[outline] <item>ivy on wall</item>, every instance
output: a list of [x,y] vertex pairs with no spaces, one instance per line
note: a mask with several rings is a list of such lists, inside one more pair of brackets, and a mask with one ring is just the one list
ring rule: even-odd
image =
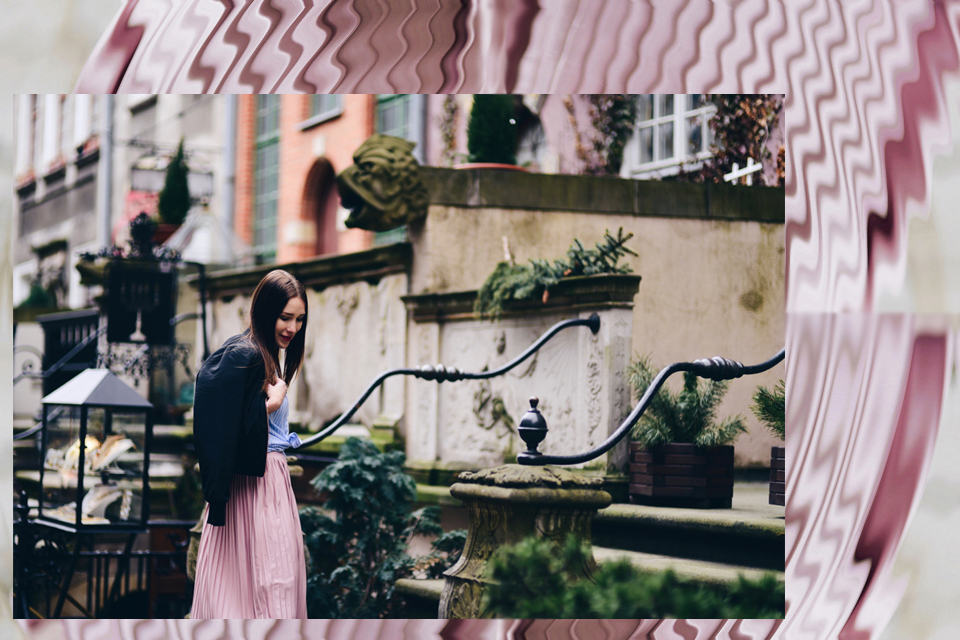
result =
[[621,94],[594,94],[585,96],[588,104],[588,113],[592,129],[588,140],[584,143],[584,137],[578,126],[572,97],[567,94],[562,100],[574,133],[576,153],[582,164],[580,175],[618,175],[623,161],[624,149],[632,133],[637,114],[637,103],[635,95]]
[[[723,176],[731,172],[735,162],[741,169],[748,164],[749,157],[769,168],[775,162],[775,183],[779,186],[784,186],[782,145],[778,158],[774,160],[768,144],[772,132],[777,128],[783,104],[783,96],[776,94],[711,94],[706,97],[718,108],[708,124],[713,134],[712,156],[705,161],[699,170],[687,171],[682,167],[676,179],[693,182],[723,182]],[[763,184],[763,179],[755,176],[753,182]],[[738,182],[746,185],[746,177],[741,177]]]

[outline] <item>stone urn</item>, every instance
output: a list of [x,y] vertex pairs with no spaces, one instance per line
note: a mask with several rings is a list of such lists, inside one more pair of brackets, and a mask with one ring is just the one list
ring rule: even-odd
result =
[[[440,602],[439,618],[475,618],[490,617],[482,608],[482,596],[487,580],[485,576],[488,561],[501,546],[515,544],[530,536],[547,538],[560,543],[572,532],[590,546],[592,518],[598,510],[611,504],[611,495],[600,489],[602,479],[585,477],[567,469],[551,466],[540,467],[511,464],[472,473],[461,473],[450,491],[452,496],[462,501],[468,510],[470,522],[464,550],[458,563],[445,572],[445,583]],[[590,553],[590,561],[582,567],[582,574],[590,579],[596,572],[596,564]]]
[[731,508],[733,491],[734,446],[725,446],[702,448],[692,444],[666,444],[649,447],[632,441],[630,457],[630,503],[643,505],[691,508]]

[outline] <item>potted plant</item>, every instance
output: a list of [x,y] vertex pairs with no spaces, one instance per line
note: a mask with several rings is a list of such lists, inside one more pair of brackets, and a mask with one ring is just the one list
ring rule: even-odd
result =
[[159,194],[158,207],[159,222],[153,237],[154,243],[159,245],[166,241],[179,227],[183,222],[190,208],[191,203],[188,182],[189,170],[185,161],[183,139],[181,139],[176,152],[166,169],[164,185]]
[[467,128],[468,164],[460,164],[455,168],[491,168],[526,171],[526,169],[516,165],[517,132],[514,97],[510,95],[498,94],[478,94],[474,97]]
[[[630,458],[630,502],[636,504],[698,508],[730,508],[732,503],[734,449],[732,442],[747,429],[741,415],[717,420],[716,410],[729,385],[726,381],[702,381],[693,373],[685,371],[683,389],[676,394],[662,387],[633,429]],[[651,365],[647,356],[634,361],[627,371],[629,381],[641,398],[657,373]]]
[[[785,438],[785,390],[784,381],[780,380],[772,391],[760,386],[753,397],[755,403],[751,408],[756,417],[775,435],[783,442]],[[777,505],[785,505],[785,447],[771,447],[771,459],[769,503]]]

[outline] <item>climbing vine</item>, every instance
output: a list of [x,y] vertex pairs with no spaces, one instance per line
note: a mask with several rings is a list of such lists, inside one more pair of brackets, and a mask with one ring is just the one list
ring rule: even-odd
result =
[[442,161],[445,166],[450,167],[457,162],[460,155],[457,151],[456,129],[457,125],[459,110],[459,105],[455,95],[447,95],[444,99],[441,114],[437,117],[443,149],[442,154]]
[[637,101],[635,95],[621,94],[595,94],[586,96],[592,131],[586,144],[577,123],[574,104],[571,96],[567,95],[562,100],[574,133],[576,154],[582,164],[580,173],[584,175],[618,175],[623,161],[624,149],[632,133],[637,114]]
[[[741,168],[746,167],[749,157],[767,167],[776,162],[776,183],[783,186],[782,159],[774,160],[768,142],[773,131],[777,128],[783,103],[783,96],[775,94],[713,94],[706,97],[718,108],[708,124],[713,134],[713,142],[710,147],[712,156],[704,161],[702,168],[694,171],[685,171],[682,166],[677,179],[693,182],[723,182],[723,176],[732,171],[734,162]],[[755,176],[753,181],[763,183],[762,172]],[[739,182],[745,184],[747,180],[743,176]]]

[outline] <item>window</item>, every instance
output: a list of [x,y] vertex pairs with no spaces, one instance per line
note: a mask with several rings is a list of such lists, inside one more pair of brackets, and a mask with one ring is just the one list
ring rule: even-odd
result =
[[704,99],[702,94],[648,94],[638,96],[637,127],[625,156],[624,173],[634,177],[651,177],[669,175],[677,172],[680,163],[695,163],[710,156],[709,148],[712,141],[707,123],[715,111],[715,107]]
[[[386,94],[377,96],[376,117],[376,132],[405,139],[416,144],[412,152],[418,162],[423,163],[425,148],[424,119],[426,108],[425,96],[412,94]],[[395,229],[376,233],[374,239],[374,245],[378,246],[407,240],[406,226]]]
[[410,124],[410,110],[411,96],[406,94],[399,95],[378,95],[377,110],[377,132],[410,140],[411,129]]
[[36,95],[30,95],[30,130],[29,134],[30,138],[29,145],[29,167],[32,172],[37,160],[37,151],[40,147],[40,103]]
[[33,119],[34,129],[33,160],[36,167],[41,167],[40,171],[45,160],[44,143],[45,118],[47,105],[45,99],[35,94],[34,99]]
[[278,95],[258,95],[257,100],[257,111],[256,146],[254,180],[254,244],[258,254],[264,262],[272,262],[276,256],[279,149],[279,120],[280,100]]
[[90,128],[91,134],[96,134],[99,132],[100,122],[100,113],[101,101],[104,99],[97,95],[91,95],[91,119]]
[[343,113],[342,96],[335,94],[318,94],[309,96],[307,104],[307,110],[306,119],[298,124],[297,128],[301,130],[305,130],[337,117]]
[[59,115],[60,119],[59,124],[58,155],[63,154],[68,145],[68,129],[67,96],[61,94],[59,102]]
[[312,95],[310,99],[310,118],[324,118],[339,114],[342,110],[341,101],[341,96],[334,94],[322,94],[318,95]]

